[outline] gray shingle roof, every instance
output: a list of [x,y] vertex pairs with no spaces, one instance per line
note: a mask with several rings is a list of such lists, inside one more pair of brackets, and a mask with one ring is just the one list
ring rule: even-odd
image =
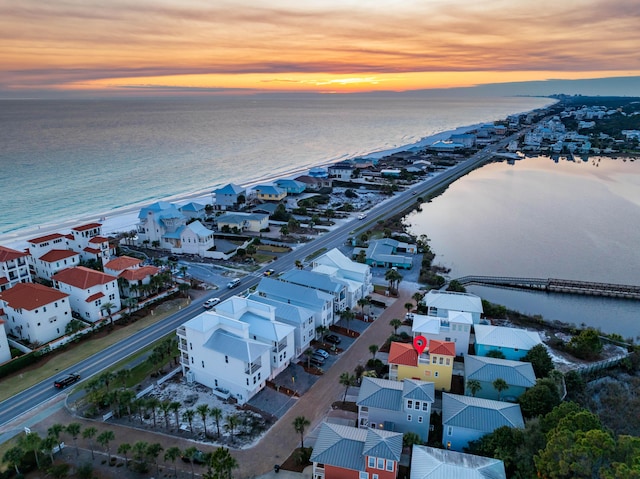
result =
[[368,428],[365,443],[362,452],[364,456],[374,456],[378,458],[390,459],[399,462],[402,450],[402,444],[403,434],[377,429]]
[[276,309],[275,314],[277,320],[285,320],[289,323],[299,324],[303,323],[313,316],[314,313],[310,310],[300,306],[295,305],[269,298],[263,297],[253,292],[248,298],[254,301],[272,306]]
[[265,352],[269,350],[270,346],[263,343],[249,339],[245,339],[223,330],[218,329],[213,333],[205,343],[203,347],[216,351],[220,353],[240,360],[246,363],[253,362]]
[[463,427],[480,431],[491,432],[502,426],[521,428],[525,427],[519,404],[510,403],[473,397],[443,393],[442,408],[442,415],[443,425]]
[[404,406],[404,399],[411,399],[430,402],[434,402],[435,393],[434,390],[434,383],[409,379],[402,381],[397,381],[375,378],[363,377],[357,401],[356,402],[358,406],[370,407],[395,411],[402,411]]
[[322,309],[327,301],[333,303],[333,296],[324,292],[271,278],[263,278],[257,286],[257,292],[262,293],[271,298],[285,301],[297,305],[301,305],[315,310]]
[[418,445],[414,445],[412,454],[411,467],[411,479],[507,479],[503,462],[496,459],[447,450]]
[[534,331],[530,331],[518,328],[487,325],[474,325],[475,337],[475,342],[482,345],[515,348],[527,351],[542,342],[538,333]]
[[529,388],[534,386],[536,381],[535,375],[531,363],[487,357],[469,355],[465,357],[465,380],[474,379],[485,382],[492,382],[496,379],[500,378],[505,380],[508,385]]
[[430,290],[427,294],[424,299],[426,306],[433,307],[440,309],[453,310],[458,311],[483,313],[481,298],[475,295],[468,293],[437,291]]
[[344,284],[333,280],[330,276],[320,273],[304,270],[294,269],[286,272],[280,277],[281,280],[307,287],[318,289],[329,292],[338,293],[344,289]]

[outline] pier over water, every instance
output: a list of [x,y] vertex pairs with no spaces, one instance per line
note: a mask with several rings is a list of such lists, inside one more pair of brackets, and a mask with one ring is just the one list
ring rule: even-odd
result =
[[503,277],[485,276],[465,276],[455,280],[464,285],[479,285],[505,287],[509,288],[539,290],[552,292],[609,297],[640,300],[640,286],[590,282],[549,278],[545,279],[537,278]]

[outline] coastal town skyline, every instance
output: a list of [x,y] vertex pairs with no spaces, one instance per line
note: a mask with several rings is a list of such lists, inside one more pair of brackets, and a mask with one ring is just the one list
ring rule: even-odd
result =
[[193,0],[186,2],[147,0],[100,4],[92,1],[45,4],[28,0],[15,4],[0,4],[0,23],[3,47],[0,51],[0,98],[22,98],[50,96],[172,95],[190,93],[212,93],[303,92],[340,93],[458,88],[489,84],[640,76],[638,14],[627,1],[515,2],[404,1],[380,0],[373,3],[322,1],[296,2],[272,0],[249,6],[235,0],[211,3]]

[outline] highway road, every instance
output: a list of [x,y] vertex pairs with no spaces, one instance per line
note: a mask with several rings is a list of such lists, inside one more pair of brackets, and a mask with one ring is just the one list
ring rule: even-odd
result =
[[[98,353],[51,377],[0,403],[0,427],[65,392],[54,388],[53,383],[55,378],[71,372],[80,373],[82,382],[108,368],[113,364],[135,353],[174,330],[180,325],[204,311],[200,301],[194,303],[165,319]],[[519,133],[488,146],[465,161],[414,186],[408,191],[396,194],[368,211],[366,219],[350,221],[297,248],[268,265],[278,273],[291,269],[297,259],[304,261],[309,255],[322,249],[329,250],[344,244],[347,238],[357,229],[394,215],[416,202],[418,197],[428,195],[447,185],[492,158],[493,154],[506,146],[512,139],[524,133]],[[212,292],[201,300],[216,296],[224,300],[256,285],[266,267],[243,278],[240,287]]]

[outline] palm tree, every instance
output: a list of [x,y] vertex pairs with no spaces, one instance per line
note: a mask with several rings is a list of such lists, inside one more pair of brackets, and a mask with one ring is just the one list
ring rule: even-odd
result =
[[201,404],[196,407],[197,414],[198,413],[199,414],[203,422],[204,431],[205,433],[205,438],[207,434],[206,420],[207,416],[209,413],[209,406],[206,404]]
[[403,443],[403,447],[407,447],[409,450],[409,458],[411,459],[412,454],[414,445],[420,445],[423,443],[420,437],[417,433],[413,432],[408,432],[403,434],[403,438],[402,443]]
[[374,344],[371,344],[368,349],[372,354],[372,359],[375,359],[376,353],[377,353],[379,349],[378,345]]
[[171,402],[169,401],[164,401],[160,403],[160,408],[162,411],[164,416],[166,429],[169,429],[169,413],[171,409]]
[[42,438],[35,432],[30,432],[19,438],[18,443],[18,447],[26,451],[33,452],[36,462],[38,470],[40,467],[38,451],[40,451],[42,446]]
[[60,444],[60,435],[65,429],[65,427],[61,424],[53,424],[52,426],[48,428],[47,434],[52,437],[55,438],[59,450],[63,449],[62,448]]
[[385,274],[385,279],[389,284],[389,291],[397,293],[397,288],[399,284],[403,277],[397,270],[393,269],[389,269]]
[[185,298],[188,297],[188,291],[189,291],[191,287],[189,283],[180,283],[178,286],[179,291],[182,293]]
[[128,418],[131,422],[132,410],[132,406],[135,400],[135,392],[129,389],[125,389],[120,392],[120,402],[121,406],[126,408]]
[[131,370],[127,368],[125,368],[118,370],[115,374],[115,378],[120,382],[123,389],[127,387],[127,381],[131,376]]
[[128,467],[128,456],[127,456],[129,452],[132,448],[131,444],[127,443],[121,443],[118,448],[117,451],[118,454],[123,454],[125,458],[125,467]]
[[98,435],[96,439],[98,443],[104,447],[108,455],[108,461],[110,462],[111,457],[110,456],[110,442],[115,440],[115,436],[114,432],[109,430],[105,430],[99,435]]
[[219,439],[220,435],[220,422],[222,418],[223,414],[223,412],[220,408],[216,407],[210,409],[209,414],[214,420],[216,425],[217,432],[217,436]]
[[133,457],[137,463],[136,468],[141,471],[146,471],[147,467],[146,463],[148,443],[144,441],[138,441],[132,445]]
[[67,433],[71,436],[74,443],[74,445],[76,449],[76,455],[79,456],[79,451],[77,443],[77,440],[81,430],[81,424],[73,422],[67,425],[65,429]]
[[344,372],[340,375],[339,380],[340,384],[345,386],[345,391],[343,399],[343,406],[346,402],[346,397],[348,390],[348,388],[354,384],[355,377],[349,373],[348,372]]
[[18,467],[22,461],[24,455],[24,451],[20,447],[16,446],[7,450],[2,457],[2,462],[6,463],[9,467],[14,466],[17,476],[21,474]]
[[236,414],[230,414],[225,417],[226,424],[225,425],[225,429],[226,429],[230,432],[231,436],[231,440],[233,443],[234,439],[234,434],[235,430],[240,423],[240,419],[238,415]]
[[370,304],[370,300],[366,297],[364,297],[359,299],[358,298],[357,305],[361,307],[361,311],[364,317],[364,307]]
[[316,334],[316,338],[318,338],[318,336],[321,340],[328,331],[329,331],[327,327],[323,325],[322,325],[315,327]]
[[482,388],[480,381],[476,379],[468,379],[466,383],[466,387],[473,397],[477,396],[476,395]]
[[407,314],[410,314],[412,310],[414,305],[410,302],[406,302],[404,305],[404,307],[407,311]]
[[390,321],[390,325],[393,327],[394,331],[394,335],[397,335],[397,331],[400,326],[402,326],[403,322],[399,319],[395,318]]
[[154,427],[156,427],[156,413],[157,409],[160,405],[161,404],[159,399],[155,397],[151,397],[146,401],[146,405],[151,408],[152,412]]
[[112,327],[113,323],[112,311],[116,308],[115,304],[111,303],[112,302],[108,302],[101,305],[100,308],[101,311],[106,311],[108,317],[110,321],[110,324]]
[[213,478],[226,479],[231,479],[231,474],[233,470],[239,467],[237,460],[230,454],[229,449],[220,446],[210,457],[209,462],[209,466],[213,469],[214,473],[211,477]]
[[41,443],[41,451],[49,454],[51,465],[54,461],[53,451],[56,446],[57,442],[55,437],[49,435],[43,439]]
[[498,391],[498,399],[500,402],[502,391],[503,391],[509,388],[508,384],[505,380],[501,378],[496,378],[498,379],[494,380],[492,384],[494,388]]
[[115,376],[112,372],[108,371],[106,371],[98,377],[98,379],[105,387],[108,394],[109,391],[109,387]]
[[350,331],[349,326],[351,320],[354,319],[355,315],[348,307],[344,311],[340,312],[340,315],[341,319],[345,321],[347,326],[346,327],[347,330]]
[[159,477],[159,466],[157,458],[159,457],[161,451],[165,450],[164,449],[161,444],[157,443],[152,443],[154,444],[149,444],[146,450],[147,457],[148,456],[149,456],[153,458],[156,466],[156,473]]
[[423,298],[423,294],[419,292],[417,292],[413,294],[412,299],[414,299],[416,303],[416,309],[418,309],[419,305]]
[[300,434],[301,442],[301,448],[305,449],[304,448],[304,432],[306,427],[310,425],[310,421],[304,416],[297,416],[293,422],[293,426],[295,431]]
[[177,401],[172,401],[169,406],[170,409],[174,414],[175,419],[176,423],[176,429],[179,429],[180,426],[179,421],[179,410],[181,406],[181,403]]
[[92,456],[92,459],[95,459],[94,452],[94,446],[93,439],[97,433],[98,432],[96,428],[94,427],[89,427],[84,429],[82,433],[82,437],[89,440],[89,443]]
[[191,433],[193,433],[193,426],[192,426],[194,415],[195,417],[195,411],[192,409],[188,409],[184,411],[182,415],[182,419],[187,421],[189,425]]
[[179,458],[182,452],[180,448],[176,446],[170,446],[165,452],[164,456],[164,460],[167,461],[168,460],[172,462],[174,466],[174,477],[177,477],[177,467],[175,466],[175,462],[177,458]]
[[312,357],[314,353],[313,349],[309,348],[310,349],[305,350],[304,355],[306,356],[307,360],[307,367],[309,370],[310,366],[310,362]]
[[303,269],[304,266],[301,260],[298,259],[294,261],[296,262],[294,263],[297,269]]
[[192,446],[188,448],[183,453],[184,457],[188,459],[191,465],[192,477],[193,479],[194,473],[194,458],[198,451],[195,446]]

